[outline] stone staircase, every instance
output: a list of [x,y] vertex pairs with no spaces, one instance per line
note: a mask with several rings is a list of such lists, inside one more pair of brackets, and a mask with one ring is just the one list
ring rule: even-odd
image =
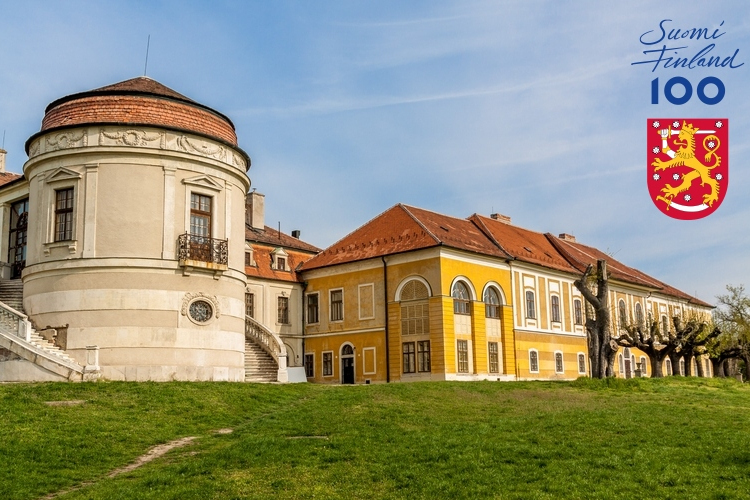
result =
[[[34,330],[26,315],[5,303],[0,301],[0,348],[6,351],[6,357],[11,353],[11,359],[23,360],[41,369],[45,375],[41,380],[34,370],[24,369],[13,375],[1,372],[0,377],[3,381],[65,380],[74,381],[90,380],[98,378],[98,366],[83,367],[66,353]],[[93,363],[98,365],[98,359]]]
[[0,280],[0,302],[4,303],[17,311],[25,313],[23,306],[23,284],[21,279],[14,279],[12,280]]
[[278,378],[278,365],[271,355],[269,354],[255,342],[246,338],[245,343],[245,382],[261,382],[263,383],[276,382]]

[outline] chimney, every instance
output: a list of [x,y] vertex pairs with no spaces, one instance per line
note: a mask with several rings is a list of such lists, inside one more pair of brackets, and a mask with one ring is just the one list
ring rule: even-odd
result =
[[560,233],[558,237],[563,240],[572,242],[576,242],[576,239],[573,235],[565,233]]
[[292,230],[291,234],[293,238],[299,239],[301,234],[301,231],[299,230]]
[[492,213],[494,214],[490,214],[490,218],[509,225],[511,224],[511,217],[509,216],[504,215],[496,213]]
[[246,214],[245,223],[253,228],[263,230],[265,226],[264,223],[264,194],[258,193],[254,190],[246,195]]
[[0,149],[0,173],[5,173],[6,171],[6,164],[5,166],[6,161],[6,157],[7,151],[3,149]]

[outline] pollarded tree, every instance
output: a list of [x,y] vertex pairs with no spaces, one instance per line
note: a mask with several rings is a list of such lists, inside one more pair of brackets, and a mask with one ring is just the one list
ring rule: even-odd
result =
[[641,324],[631,324],[623,325],[624,332],[617,338],[617,342],[620,346],[639,349],[648,356],[652,367],[652,377],[656,378],[663,377],[662,365],[664,360],[672,351],[678,347],[678,344],[670,341],[669,336],[661,333],[657,322],[651,321],[649,325]]
[[[581,293],[590,307],[592,314],[587,314],[586,327],[588,346],[591,359],[591,370],[593,378],[601,378],[614,376],[614,361],[619,345],[611,338],[610,327],[611,320],[608,302],[608,282],[607,261],[602,259],[597,261],[597,267],[596,274],[592,276],[593,266],[589,265],[583,274],[574,284]],[[596,288],[594,292],[591,288],[595,283]]]
[[717,359],[735,357],[744,360],[745,380],[750,380],[750,297],[747,296],[743,285],[736,286],[726,285],[727,294],[718,296],[719,306],[715,311],[714,316],[716,323],[720,325],[726,336],[723,340],[723,350],[718,352]]

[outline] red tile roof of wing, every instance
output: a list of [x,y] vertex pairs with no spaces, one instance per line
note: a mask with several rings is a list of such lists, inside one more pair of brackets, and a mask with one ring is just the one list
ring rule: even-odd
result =
[[456,218],[409,206],[398,204],[377,216],[326,249],[303,265],[303,270],[307,270],[421,249],[444,245],[450,247],[505,258],[509,257],[491,241],[469,220]]
[[484,228],[503,250],[512,256],[517,260],[530,263],[565,272],[578,273],[577,269],[572,266],[556,249],[550,242],[544,234],[522,228],[479,215],[475,214],[468,218],[480,227]]
[[548,233],[547,237],[571,263],[582,272],[590,264],[595,266],[598,259],[606,259],[607,266],[612,278],[623,281],[657,289],[661,293],[682,299],[694,304],[712,308],[712,305],[677,289],[636,269],[623,264],[600,250],[580,243],[560,239]]
[[254,277],[291,282],[297,282],[301,281],[300,277],[297,271],[298,266],[311,258],[311,254],[292,250],[285,250],[287,257],[287,266],[290,271],[284,271],[272,269],[271,264],[271,253],[275,247],[262,244],[253,245],[253,258],[255,262],[256,266],[246,266],[245,270],[247,277]]
[[21,178],[23,176],[19,174],[15,174],[10,172],[0,172],[0,186],[3,186]]
[[321,249],[303,241],[298,238],[293,237],[268,226],[264,226],[264,230],[261,230],[246,226],[246,235],[245,237],[247,241],[265,243],[272,246],[279,247],[290,248],[313,254],[320,253]]

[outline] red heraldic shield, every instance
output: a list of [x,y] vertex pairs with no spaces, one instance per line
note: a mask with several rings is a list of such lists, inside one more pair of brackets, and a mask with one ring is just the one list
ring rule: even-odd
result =
[[724,118],[701,119],[695,118],[653,118],[648,120],[647,129],[648,187],[651,199],[661,212],[673,218],[685,220],[693,220],[708,216],[718,208],[724,199],[728,185],[728,120]]

